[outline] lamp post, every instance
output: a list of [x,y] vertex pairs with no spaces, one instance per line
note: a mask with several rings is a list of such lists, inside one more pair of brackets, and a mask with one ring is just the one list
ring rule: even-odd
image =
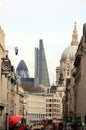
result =
[[7,112],[6,115],[6,130],[9,130],[9,122],[8,118],[9,114]]

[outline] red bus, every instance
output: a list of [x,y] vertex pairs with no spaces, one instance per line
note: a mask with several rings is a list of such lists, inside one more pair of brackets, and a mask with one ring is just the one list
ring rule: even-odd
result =
[[23,116],[18,115],[16,116],[10,116],[9,119],[9,130],[24,130],[24,126],[25,122]]
[[57,120],[53,120],[53,130],[63,130],[63,122]]

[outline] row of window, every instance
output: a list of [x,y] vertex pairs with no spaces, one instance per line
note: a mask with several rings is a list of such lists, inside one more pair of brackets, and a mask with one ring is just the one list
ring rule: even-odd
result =
[[55,114],[57,115],[51,114],[46,114],[46,117],[53,117],[53,115],[59,117],[63,116],[60,114]]
[[46,104],[46,107],[55,107],[60,108],[61,106],[61,104]]
[[41,119],[45,117],[45,114],[28,114],[28,116],[29,120],[34,119]]
[[59,99],[46,99],[46,102],[61,102],[61,100]]
[[61,110],[59,109],[46,109],[46,112],[61,112]]

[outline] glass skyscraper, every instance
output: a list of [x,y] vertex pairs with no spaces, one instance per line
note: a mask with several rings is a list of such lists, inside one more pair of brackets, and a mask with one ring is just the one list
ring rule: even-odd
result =
[[35,87],[40,86],[45,87],[49,87],[50,85],[49,77],[47,65],[45,54],[43,43],[43,41],[41,38],[39,41],[39,49],[37,48],[35,48],[35,80],[34,85]]

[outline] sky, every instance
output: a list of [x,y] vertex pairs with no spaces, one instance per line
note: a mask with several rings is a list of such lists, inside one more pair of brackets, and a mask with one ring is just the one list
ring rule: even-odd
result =
[[[6,48],[8,51],[9,58],[11,59],[11,64],[15,66],[15,70],[20,60],[24,60],[28,68],[30,77],[34,77],[34,65],[35,57],[34,59],[35,51],[35,47],[39,47],[39,39],[43,39],[43,41],[45,52],[47,63],[50,81],[51,85],[56,82],[56,68],[60,63],[61,55],[65,48],[69,46],[71,43],[74,26],[74,22],[78,23],[77,24],[78,38],[80,42],[80,40],[82,35],[83,25],[86,21],[86,0],[36,0],[0,0],[0,25],[3,30],[4,30],[5,34],[5,44]],[[18,55],[15,55],[14,47],[18,47]]]

